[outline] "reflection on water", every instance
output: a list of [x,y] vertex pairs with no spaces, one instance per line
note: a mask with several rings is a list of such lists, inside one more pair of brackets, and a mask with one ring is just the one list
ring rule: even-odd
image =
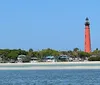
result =
[[18,71],[12,70],[8,70],[10,71],[0,71],[0,85],[100,85],[100,70],[30,70],[28,71],[29,70],[24,71],[26,70],[16,70]]

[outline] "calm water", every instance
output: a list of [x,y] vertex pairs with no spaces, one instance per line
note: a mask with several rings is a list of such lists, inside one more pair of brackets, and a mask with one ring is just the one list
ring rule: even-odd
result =
[[10,70],[6,71],[8,70],[4,71],[6,70],[1,70],[0,73],[0,85],[100,85],[100,70]]

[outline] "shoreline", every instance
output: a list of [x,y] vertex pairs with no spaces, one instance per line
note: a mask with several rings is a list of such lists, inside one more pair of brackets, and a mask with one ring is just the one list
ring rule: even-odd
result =
[[55,65],[64,64],[100,64],[100,61],[87,61],[85,62],[40,62],[28,63],[0,63],[0,67],[2,65],[40,65],[38,64],[43,65],[47,65],[50,64],[48,65],[52,64],[50,65],[55,64]]
[[0,63],[0,70],[60,70],[75,69],[100,69],[100,62],[98,61],[88,61],[84,62],[43,62],[29,63]]

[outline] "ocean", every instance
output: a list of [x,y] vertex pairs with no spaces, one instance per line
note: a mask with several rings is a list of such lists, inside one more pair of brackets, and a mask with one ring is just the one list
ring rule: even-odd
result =
[[95,69],[93,70],[91,69],[87,70],[89,69],[80,70],[76,69],[78,70],[73,69],[75,70],[65,70],[61,69],[63,70],[0,70],[0,85],[100,85],[100,69],[98,70],[99,69]]

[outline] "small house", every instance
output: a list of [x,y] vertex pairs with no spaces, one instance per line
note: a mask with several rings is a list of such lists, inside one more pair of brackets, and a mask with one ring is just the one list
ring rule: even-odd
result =
[[55,62],[56,61],[54,56],[47,56],[44,58],[44,62]]

